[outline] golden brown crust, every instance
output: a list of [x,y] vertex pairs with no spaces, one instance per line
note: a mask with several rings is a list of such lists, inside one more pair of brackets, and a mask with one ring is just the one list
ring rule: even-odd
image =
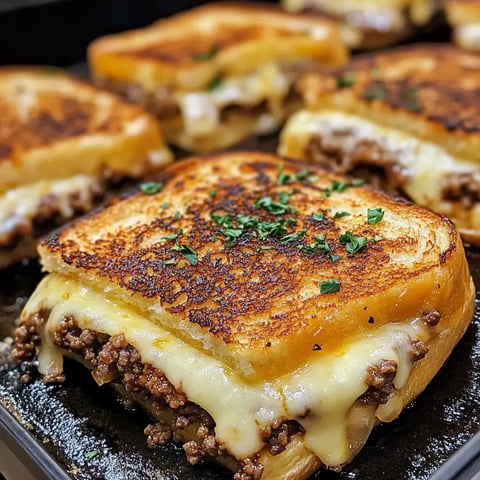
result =
[[[121,298],[138,310],[158,311],[157,320],[189,342],[203,343],[203,347],[225,357],[226,362],[245,372],[265,377],[290,370],[313,355],[342,350],[348,340],[371,329],[369,318],[374,317],[376,327],[389,322],[403,322],[419,315],[417,298],[425,298],[421,308],[457,309],[457,301],[449,304],[441,285],[453,278],[464,281],[457,268],[463,254],[458,235],[450,221],[406,202],[396,200],[368,187],[351,187],[327,197],[325,190],[347,179],[309,166],[311,173],[320,177],[314,181],[302,180],[283,186],[275,185],[280,164],[290,176],[299,173],[307,165],[265,154],[238,152],[222,154],[212,158],[193,158],[165,170],[163,191],[153,196],[138,193],[72,225],[49,237],[40,247],[43,264],[48,271],[59,271],[99,288],[112,287],[110,294]],[[271,235],[261,241],[249,228],[230,246],[226,245],[221,226],[210,219],[210,212],[235,218],[238,214],[254,216],[270,223],[289,216],[297,222],[279,236]],[[278,216],[254,205],[259,197],[277,198],[279,192],[293,192],[289,205],[297,211]],[[352,231],[355,237],[368,237],[367,246],[350,256],[340,241],[340,234]],[[174,248],[175,242],[191,247],[198,254],[198,265],[193,265]],[[336,261],[322,248],[310,254],[304,250],[323,233]],[[320,294],[319,282],[341,278],[341,290],[333,294]],[[381,208],[386,212],[382,221],[375,225],[367,224],[367,208]],[[281,239],[287,234],[304,230],[306,235],[290,242]],[[314,213],[324,213],[325,221],[313,220]],[[335,217],[335,212],[349,211],[350,216]],[[176,218],[176,211],[182,211],[182,218]],[[168,201],[167,209],[159,206]],[[179,236],[165,239],[166,234]],[[314,344],[322,345],[320,353]]]
[[90,45],[88,56],[94,76],[137,84],[149,92],[160,86],[191,90],[205,88],[216,74],[221,73],[228,76],[236,76],[254,70],[267,62],[290,61],[305,58],[330,66],[340,65],[346,60],[347,54],[345,48],[341,43],[337,26],[330,21],[305,15],[289,14],[273,6],[246,4],[227,4],[206,5],[157,22],[146,28],[113,35],[96,40]]
[[147,168],[149,155],[162,153],[165,157],[163,164],[169,160],[170,156],[158,130],[158,126],[154,118],[136,106],[128,104],[117,97],[98,89],[55,68],[11,67],[1,67],[0,72],[0,113],[2,120],[0,131],[0,191],[43,179],[56,179],[80,173],[99,175],[106,167],[117,173],[138,174]]
[[[332,73],[310,75],[304,78],[299,87],[309,108],[313,109],[328,108],[338,108],[344,111],[361,115],[380,124],[398,128],[425,139],[442,144],[450,153],[476,160],[480,141],[480,113],[476,99],[480,81],[480,58],[449,45],[432,45],[406,47],[357,58],[347,66]],[[443,141],[448,133],[449,142]]]

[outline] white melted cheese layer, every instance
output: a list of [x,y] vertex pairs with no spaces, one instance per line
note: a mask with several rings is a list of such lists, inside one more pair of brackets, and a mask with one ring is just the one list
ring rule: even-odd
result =
[[[214,134],[220,122],[221,110],[226,106],[231,105],[254,106],[267,99],[273,116],[277,118],[277,124],[283,113],[282,100],[287,94],[292,83],[286,74],[281,72],[280,68],[274,64],[268,64],[257,71],[243,77],[221,79],[219,76],[218,85],[208,91],[188,92],[175,92],[175,99],[181,109],[185,132],[189,135],[198,136]],[[262,126],[258,126],[259,131]]]
[[[368,388],[365,380],[367,368],[382,360],[392,360],[398,363],[398,372],[393,384],[398,389],[402,388],[408,379],[412,365],[409,354],[412,339],[428,340],[428,331],[421,321],[417,320],[404,324],[391,324],[380,327],[352,342],[345,353],[328,355],[319,351],[318,358],[285,375],[268,382],[261,381],[253,383],[247,381],[222,363],[220,359],[212,357],[177,338],[154,322],[123,305],[106,299],[106,292],[97,292],[59,274],[50,274],[41,283],[28,302],[23,313],[24,318],[46,308],[52,310],[43,332],[39,355],[39,371],[44,374],[56,374],[62,372],[62,353],[52,342],[50,334],[56,330],[64,317],[72,315],[79,326],[110,335],[124,334],[128,342],[138,350],[143,361],[161,370],[173,385],[185,393],[188,399],[205,409],[214,419],[216,436],[223,442],[231,454],[238,458],[245,458],[258,452],[264,444],[259,431],[279,418],[296,419],[305,429],[304,443],[327,465],[339,465],[351,459],[352,440],[347,437],[347,417],[354,402]],[[393,418],[399,411],[399,397],[394,397],[382,407],[382,416]]]
[[471,24],[460,25],[455,28],[455,36],[458,43],[464,48],[477,51],[480,50],[480,23],[469,23]]
[[342,132],[340,139],[342,151],[347,154],[354,151],[359,143],[366,140],[371,141],[378,145],[386,152],[395,157],[395,163],[400,167],[402,175],[405,179],[405,184],[401,186],[409,196],[417,203],[424,205],[435,205],[437,208],[442,201],[441,194],[442,181],[457,173],[469,173],[480,174],[480,167],[479,163],[469,162],[452,156],[440,146],[420,139],[396,129],[384,127],[369,121],[359,116],[336,111],[325,110],[318,112],[300,111],[293,115],[284,130],[282,143],[279,149],[280,154],[288,154],[285,150],[286,141],[288,137],[295,137],[303,149],[313,137],[317,136],[326,137],[335,137],[337,132]]
[[76,175],[66,179],[39,181],[35,183],[11,189],[0,195],[0,242],[7,241],[10,234],[18,224],[28,222],[35,218],[44,202],[48,199],[49,204],[56,208],[64,219],[72,217],[74,213],[70,196],[75,195],[77,204],[85,205],[85,209],[91,208],[92,198],[92,191],[97,183],[97,178],[85,175]]

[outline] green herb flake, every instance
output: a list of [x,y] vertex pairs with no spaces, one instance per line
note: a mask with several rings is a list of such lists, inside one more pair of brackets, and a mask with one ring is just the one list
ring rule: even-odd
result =
[[319,282],[320,292],[323,294],[335,293],[339,291],[340,290],[341,282],[340,280],[332,279],[331,280],[327,280]]
[[286,235],[281,238],[282,243],[290,243],[297,240],[302,237],[305,236],[306,232],[305,230],[303,230],[289,234]]
[[356,78],[354,73],[344,73],[337,77],[337,88],[341,89],[346,88],[352,87],[355,84]]
[[161,183],[155,182],[145,182],[140,185],[140,190],[144,193],[148,195],[152,195],[160,192],[163,186]]
[[170,265],[174,265],[176,264],[176,260],[175,258],[171,258],[171,259],[164,261],[164,265],[166,266]]
[[216,190],[209,190],[208,192],[208,196],[211,198],[214,198],[218,195],[217,194]]
[[277,174],[277,185],[285,185],[291,182],[293,179],[292,175],[284,173],[284,166],[282,162],[278,167]]
[[192,56],[193,60],[198,61],[206,61],[212,59],[218,53],[219,49],[218,47],[214,45],[213,47],[208,50],[201,52],[194,53]]
[[332,184],[332,191],[337,192],[342,192],[346,190],[349,186],[350,185],[346,182],[340,181],[333,181]]
[[312,182],[317,182],[319,179],[320,178],[316,175],[312,175],[307,178],[308,181],[314,183]]
[[171,240],[176,240],[178,238],[179,234],[177,233],[173,234],[169,234],[162,237],[160,237],[164,240],[170,241]]
[[378,208],[370,209],[367,210],[367,223],[370,225],[375,225],[379,223],[383,218],[385,212],[379,206]]
[[99,456],[100,456],[100,452],[96,451],[89,451],[85,453],[85,459],[90,460],[91,460]]
[[174,215],[174,218],[177,219],[177,220],[182,218],[182,212],[180,211],[176,211]]
[[351,213],[346,211],[338,211],[334,214],[334,218],[342,218],[344,217],[351,216]]
[[184,244],[180,244],[177,242],[171,249],[179,253],[192,265],[196,266],[198,263],[198,255],[196,251],[194,250],[189,246]]
[[344,246],[348,254],[351,256],[359,251],[367,245],[368,241],[367,237],[355,237],[351,231],[348,231],[340,235],[340,244]]
[[327,198],[331,196],[332,192],[330,188],[325,188],[323,192],[325,196],[326,198],[327,196]]
[[223,301],[223,297],[215,297],[215,298],[214,300],[219,303],[222,303]]
[[364,99],[369,100],[385,100],[387,96],[387,92],[385,88],[381,86],[372,86],[365,90],[363,97]]
[[213,77],[210,81],[207,86],[207,90],[209,91],[213,91],[219,88],[221,85],[223,81],[224,77],[223,73],[219,73]]
[[171,205],[167,202],[165,202],[161,204],[160,207],[160,208],[165,209],[166,209]]
[[325,214],[323,213],[317,213],[312,215],[312,219],[316,221],[321,222],[325,220]]
[[296,213],[296,209],[293,208],[288,205],[290,197],[294,193],[290,194],[285,192],[280,192],[278,196],[278,201],[274,201],[271,197],[264,197],[258,198],[255,202],[255,208],[262,208],[275,215],[281,215],[285,214],[289,212]]
[[303,169],[295,175],[295,179],[298,181],[302,181],[306,179],[307,178],[309,174],[309,170],[307,169]]
[[361,178],[356,178],[352,180],[351,183],[352,186],[363,186],[365,184],[365,180]]
[[377,242],[382,241],[383,239],[383,237],[377,235],[374,237],[374,241]]
[[256,250],[263,251],[271,250],[275,247],[271,245],[264,245],[266,246],[261,246]]

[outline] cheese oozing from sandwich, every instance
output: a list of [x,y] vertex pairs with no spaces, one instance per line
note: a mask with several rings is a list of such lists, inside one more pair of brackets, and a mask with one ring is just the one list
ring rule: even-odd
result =
[[[13,357],[31,359],[37,347],[40,371],[48,380],[62,376],[62,355],[70,355],[88,365],[98,383],[123,382],[121,375],[99,375],[96,369],[105,349],[117,343],[136,351],[134,367],[151,366],[147,377],[165,383],[211,420],[211,442],[222,447],[206,456],[232,460],[234,465],[259,461],[265,466],[266,478],[306,478],[322,463],[337,470],[354,458],[377,421],[391,421],[428,383],[462,335],[472,316],[474,290],[460,239],[451,222],[427,210],[393,198],[348,178],[294,161],[258,152],[238,152],[189,159],[168,167],[153,191],[138,191],[48,236],[39,247],[43,266],[48,272],[23,310]],[[288,435],[288,422],[295,427],[294,439],[272,451],[272,431],[282,426]],[[179,409],[159,393],[147,389],[145,399],[152,399],[165,410]],[[288,456],[290,446],[301,445],[297,461]],[[297,474],[294,467],[308,460],[308,468]],[[99,344],[84,342],[97,338]]]

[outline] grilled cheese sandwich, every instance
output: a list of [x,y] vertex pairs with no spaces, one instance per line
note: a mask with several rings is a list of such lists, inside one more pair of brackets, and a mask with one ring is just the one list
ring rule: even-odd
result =
[[24,257],[35,256],[35,238],[57,223],[71,218],[75,212],[87,212],[104,191],[107,178],[137,177],[157,169],[171,161],[172,157],[161,137],[156,121],[150,115],[112,95],[102,91],[53,68],[2,67],[0,71],[0,110],[2,117],[0,132],[0,268]]
[[113,35],[93,41],[89,49],[89,61],[93,75],[97,83],[122,94],[132,101],[142,104],[155,114],[161,122],[168,141],[189,150],[207,151],[231,146],[253,133],[263,134],[273,131],[298,104],[298,98],[294,95],[293,82],[301,71],[341,65],[345,62],[347,54],[334,23],[327,20],[289,14],[273,6],[260,6],[253,4],[216,4],[200,7],[157,22],[146,28]]
[[217,460],[236,472],[236,478],[305,479],[322,465],[337,470],[350,461],[362,447],[376,422],[393,420],[408,403],[424,389],[467,328],[473,312],[474,290],[461,242],[450,221],[420,207],[389,197],[350,178],[268,154],[239,152],[189,159],[165,169],[159,193],[137,192],[47,237],[40,246],[41,262],[48,273],[28,302],[16,333],[14,360],[39,358],[39,369],[46,381],[63,380],[62,356],[71,356],[87,365],[98,385],[113,383],[129,402],[142,404],[157,422],[145,428],[150,444],[181,440],[191,464],[206,458]]
[[304,79],[299,87],[305,100],[305,109],[292,117],[282,133],[279,151],[284,155],[316,161],[338,172],[364,171],[368,178],[379,176],[384,188],[406,195],[417,202],[451,218],[466,240],[476,242],[480,240],[480,175],[478,122],[479,114],[476,102],[477,91],[480,80],[480,58],[447,45],[425,45],[404,48],[359,58],[344,69],[330,74],[310,76]]
[[392,45],[413,35],[416,31],[424,29],[434,23],[443,6],[443,0],[344,0],[340,1],[330,0],[283,0],[283,5],[288,11],[297,12],[311,12],[323,15],[340,22],[342,39],[349,48],[364,50],[380,48]]

